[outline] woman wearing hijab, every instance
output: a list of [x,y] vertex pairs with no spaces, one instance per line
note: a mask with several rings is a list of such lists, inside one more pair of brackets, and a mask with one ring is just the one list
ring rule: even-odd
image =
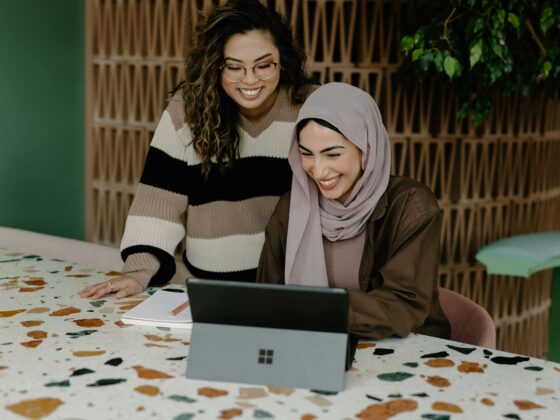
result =
[[414,332],[441,337],[450,337],[450,327],[439,303],[438,286],[438,258],[441,218],[436,198],[427,187],[409,178],[390,176],[390,143],[377,105],[369,94],[348,84],[330,83],[320,87],[307,98],[298,115],[289,153],[289,162],[293,172],[291,192],[281,198],[267,226],[265,244],[261,254],[257,276],[259,282],[346,288],[350,298],[350,333],[364,337],[379,339],[395,335],[402,337]]

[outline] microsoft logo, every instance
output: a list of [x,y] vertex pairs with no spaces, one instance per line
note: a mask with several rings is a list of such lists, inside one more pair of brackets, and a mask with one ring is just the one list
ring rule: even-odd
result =
[[259,349],[259,353],[258,362],[260,364],[269,364],[269,365],[273,363],[273,357],[274,351],[270,349]]

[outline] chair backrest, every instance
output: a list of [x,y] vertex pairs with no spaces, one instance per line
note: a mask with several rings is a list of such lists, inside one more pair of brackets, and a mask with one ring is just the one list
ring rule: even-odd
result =
[[492,319],[488,313],[484,308],[462,295],[444,288],[440,288],[439,293],[441,306],[451,325],[451,339],[468,344],[491,348],[495,348],[496,344],[496,330]]

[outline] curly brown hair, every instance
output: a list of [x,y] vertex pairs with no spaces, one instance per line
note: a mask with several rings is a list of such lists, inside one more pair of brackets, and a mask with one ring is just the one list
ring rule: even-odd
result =
[[287,88],[292,103],[303,103],[315,80],[305,73],[306,57],[302,49],[296,46],[290,28],[275,11],[262,5],[258,0],[231,0],[222,6],[216,7],[196,29],[196,43],[187,55],[185,79],[175,90],[182,90],[185,120],[191,128],[194,148],[201,161],[202,176],[206,179],[215,164],[221,172],[229,167],[239,155],[240,136],[238,131],[239,111],[237,104],[225,93],[220,82],[220,67],[223,63],[224,46],[232,35],[257,30],[269,32],[279,52],[282,69],[279,84]]

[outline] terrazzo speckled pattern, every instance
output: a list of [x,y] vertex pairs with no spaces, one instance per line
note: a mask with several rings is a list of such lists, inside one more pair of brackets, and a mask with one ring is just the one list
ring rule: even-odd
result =
[[69,263],[0,249],[0,419],[101,419],[162,418],[179,420],[196,419],[383,419],[387,418],[442,419],[558,419],[560,411],[560,365],[544,361],[413,334],[407,338],[360,343],[352,370],[346,374],[345,391],[336,394],[296,389],[188,380],[185,376],[189,345],[189,331],[127,326],[119,322],[120,315],[147,297],[150,291],[138,296],[117,300],[113,297],[92,301],[79,298],[77,293],[86,285],[105,280],[115,275]]

